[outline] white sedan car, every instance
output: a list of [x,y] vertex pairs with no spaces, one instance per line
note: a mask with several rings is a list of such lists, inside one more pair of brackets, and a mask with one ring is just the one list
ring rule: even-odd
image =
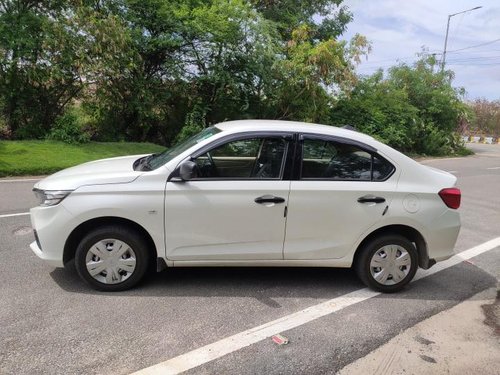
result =
[[184,142],[159,154],[123,157],[94,161],[61,171],[38,182],[33,189],[41,204],[30,211],[36,240],[30,245],[36,255],[56,267],[63,267],[73,260],[80,277],[94,288],[106,291],[124,290],[137,284],[149,269],[156,267],[157,272],[169,267],[218,266],[274,266],[353,267],[362,281],[371,288],[385,292],[399,291],[412,279],[418,267],[426,269],[451,256],[460,229],[459,208],[461,194],[454,175],[424,166],[366,135],[337,127],[283,121],[249,120],[222,123],[208,128]]

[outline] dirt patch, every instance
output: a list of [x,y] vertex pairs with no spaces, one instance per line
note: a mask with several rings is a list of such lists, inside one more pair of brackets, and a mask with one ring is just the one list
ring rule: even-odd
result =
[[493,329],[495,335],[500,336],[500,290],[497,290],[496,300],[491,304],[485,304],[481,305],[482,310],[485,316],[484,323],[485,324]]
[[31,234],[33,231],[31,227],[23,226],[21,227],[17,228],[11,232],[16,236],[21,236]]

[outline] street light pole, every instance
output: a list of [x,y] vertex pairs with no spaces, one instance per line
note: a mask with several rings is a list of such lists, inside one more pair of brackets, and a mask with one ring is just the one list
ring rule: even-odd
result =
[[482,8],[482,6],[478,6],[473,8],[463,11],[448,15],[447,25],[446,32],[444,47],[444,48],[441,65],[441,72],[443,72],[445,64],[447,45],[447,43],[449,31],[450,21],[451,17],[468,12]]

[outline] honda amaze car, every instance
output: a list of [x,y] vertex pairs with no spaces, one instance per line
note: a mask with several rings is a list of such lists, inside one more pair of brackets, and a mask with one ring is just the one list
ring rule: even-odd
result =
[[41,204],[30,211],[36,240],[30,245],[36,255],[56,267],[62,267],[73,261],[79,276],[93,288],[105,291],[121,291],[136,285],[152,267],[158,271],[172,267],[239,266],[353,267],[361,280],[370,288],[384,292],[399,291],[410,281],[419,267],[426,269],[452,256],[460,225],[458,209],[461,197],[454,175],[424,166],[367,135],[336,127],[284,121],[248,120],[222,123],[208,128],[184,142],[159,154],[121,157],[90,162],[58,172],[38,182],[33,189]]

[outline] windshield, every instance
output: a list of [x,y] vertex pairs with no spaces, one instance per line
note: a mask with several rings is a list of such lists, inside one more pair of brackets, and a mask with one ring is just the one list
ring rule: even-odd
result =
[[215,127],[210,127],[205,129],[199,133],[176,145],[170,148],[159,154],[155,154],[150,156],[148,160],[148,167],[152,170],[157,168],[172,160],[172,159],[188,149],[206,139],[207,139],[220,132],[221,130]]

